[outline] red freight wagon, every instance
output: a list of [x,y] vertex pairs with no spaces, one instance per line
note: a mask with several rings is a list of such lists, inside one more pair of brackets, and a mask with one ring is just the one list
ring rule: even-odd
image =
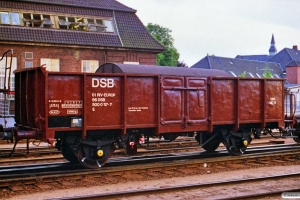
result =
[[259,138],[260,130],[267,128],[278,128],[284,126],[284,79],[254,79],[229,77],[224,71],[170,67],[130,65],[109,63],[100,66],[96,73],[74,73],[52,72],[47,71],[42,67],[15,71],[15,118],[17,129],[15,135],[17,139],[28,138],[35,138],[52,143],[56,142],[56,146],[62,153],[66,159],[72,162],[78,162],[89,168],[97,168],[102,166],[113,152],[115,148],[126,148],[128,153],[135,153],[140,137],[162,136],[166,139],[172,140],[181,135],[196,135],[196,139],[207,151],[214,151],[222,141],[232,155],[242,154],[251,141],[250,133]]

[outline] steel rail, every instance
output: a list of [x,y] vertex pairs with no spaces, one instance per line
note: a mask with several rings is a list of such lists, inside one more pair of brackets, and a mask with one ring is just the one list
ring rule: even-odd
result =
[[[276,175],[273,176],[257,177],[245,179],[235,179],[223,181],[213,182],[209,182],[193,184],[189,184],[173,186],[159,187],[145,189],[131,190],[117,192],[105,193],[91,195],[75,196],[71,197],[59,198],[61,200],[68,200],[72,199],[76,200],[80,200],[84,199],[88,200],[97,199],[109,199],[122,198],[138,196],[155,195],[165,193],[176,192],[184,190],[201,189],[206,188],[210,188],[218,186],[227,185],[225,186],[232,185],[243,184],[251,182],[259,182],[271,180],[277,180],[277,179],[281,180],[284,178],[293,178],[300,177],[300,171],[299,173],[295,173]],[[283,192],[288,192],[299,191],[300,187],[295,189],[291,189],[279,190],[281,191],[276,190],[271,192],[257,193],[231,197],[232,196],[222,198],[218,198],[219,200],[240,199],[258,197],[277,194],[281,194]],[[56,197],[52,200],[58,200]]]
[[[133,164],[153,163],[153,162],[188,159],[203,159],[212,157],[212,158],[228,156],[227,150],[223,149],[217,152],[213,153],[207,153],[203,151],[197,152],[188,152],[176,154],[177,153],[168,154],[150,155],[146,155],[130,157],[115,157],[110,159],[106,165],[102,170],[103,170],[107,167],[121,166]],[[57,166],[57,163],[48,163],[46,164],[45,163],[41,164],[11,165],[5,166],[0,166],[0,176],[6,172],[11,175],[14,173],[25,173],[19,171],[25,169],[34,171],[44,167],[42,166],[48,165],[47,169],[50,171],[52,170],[52,166]],[[269,146],[251,147],[250,152],[270,151],[275,150],[271,148],[275,147],[277,152],[279,147],[281,151],[286,150],[288,151],[292,149],[289,148],[295,148],[295,150],[300,149],[300,147],[293,145],[284,145],[278,146]],[[61,164],[70,166],[70,162],[58,162]],[[18,162],[28,162],[28,159],[19,159]],[[34,158],[33,161],[41,161],[45,161],[43,157],[42,160],[38,158]],[[229,161],[236,158],[241,159],[236,157],[230,157]],[[59,159],[57,160],[63,159],[63,157],[57,158],[57,157],[52,159]],[[48,160],[53,158],[47,158]]]
[[50,182],[62,180],[74,179],[75,176],[79,179],[90,177],[92,178],[96,176],[111,175],[121,175],[125,173],[134,173],[132,174],[143,173],[149,171],[156,171],[173,170],[192,167],[199,167],[204,169],[202,164],[206,163],[209,165],[221,163],[231,163],[235,162],[240,163],[245,163],[246,166],[250,161],[259,162],[271,157],[275,160],[280,159],[285,156],[298,160],[300,156],[300,150],[294,150],[296,149],[284,152],[280,151],[274,152],[270,155],[270,151],[267,153],[260,153],[249,155],[239,156],[235,157],[229,156],[214,158],[209,158],[186,160],[188,159],[182,160],[166,162],[160,162],[135,165],[128,165],[124,164],[116,167],[105,167],[100,170],[92,170],[76,168],[70,171],[71,165],[66,165],[63,171],[49,171],[49,167],[45,166],[45,171],[38,173],[36,171],[29,173],[16,174],[10,173],[6,175],[0,176],[0,187],[6,187],[17,184],[26,184],[26,182],[32,184],[40,182]]

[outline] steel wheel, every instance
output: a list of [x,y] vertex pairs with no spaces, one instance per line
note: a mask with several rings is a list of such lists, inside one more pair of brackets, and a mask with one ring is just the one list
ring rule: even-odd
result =
[[74,153],[72,152],[71,148],[67,145],[63,145],[61,150],[63,157],[67,160],[72,163],[76,164],[80,163],[78,161],[78,159]]
[[[217,136],[201,147],[204,149],[208,152],[212,152],[216,150],[219,146],[221,142],[219,135]],[[205,132],[201,134],[199,133],[194,137],[201,146],[200,141],[201,141],[200,138],[202,135],[202,143],[204,143],[213,136],[213,133],[207,133]],[[216,134],[218,134],[217,132]]]
[[232,135],[227,135],[224,144],[226,147],[226,148],[231,155],[240,155],[244,154],[246,150],[248,145],[251,143],[252,139],[250,136],[248,136],[244,138],[239,137]]
[[300,138],[293,138],[293,139],[296,143],[300,143]]
[[166,134],[164,135],[163,136],[164,140],[169,140],[171,142],[175,140],[178,136],[179,135],[173,134]]
[[82,144],[80,144],[77,151],[77,155],[80,165],[81,163],[84,167],[92,169],[98,169],[102,167],[113,153],[115,149],[114,145],[112,144],[106,145],[101,148],[102,149],[98,148],[98,150],[96,147]]

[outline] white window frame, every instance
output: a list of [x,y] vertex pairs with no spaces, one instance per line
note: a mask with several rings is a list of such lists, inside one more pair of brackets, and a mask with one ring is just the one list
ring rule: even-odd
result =
[[113,21],[111,20],[102,20],[104,25],[106,26],[105,31],[106,32],[112,32],[113,33],[114,32]]
[[[19,26],[21,25],[20,14],[21,13],[15,12],[9,12],[1,11],[0,14],[0,20],[1,24],[8,25],[15,25]],[[4,15],[6,15],[5,19],[4,16]]]
[[128,61],[124,61],[123,64],[128,64],[139,65],[139,62],[134,62]]
[[99,67],[99,61],[97,60],[82,60],[81,63],[81,72],[94,73]]
[[46,66],[46,70],[55,72],[59,72],[60,70],[60,61],[59,59],[49,58],[41,58],[40,61],[40,65],[44,65],[45,68]]
[[33,59],[33,52],[25,52],[25,59]]
[[33,62],[31,61],[25,61],[25,68],[33,68]]

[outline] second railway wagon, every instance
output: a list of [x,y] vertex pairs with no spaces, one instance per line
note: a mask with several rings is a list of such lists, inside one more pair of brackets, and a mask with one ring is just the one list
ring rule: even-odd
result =
[[236,155],[243,153],[252,140],[251,134],[258,138],[261,130],[284,127],[284,79],[257,79],[229,77],[225,72],[218,70],[195,69],[170,67],[129,65],[113,63],[108,63],[99,67],[96,73],[77,73],[49,72],[43,67],[19,70],[15,71],[15,104],[16,138],[33,138],[48,142],[56,145],[66,159],[72,162],[78,162],[88,168],[98,168],[104,165],[116,148],[125,148],[128,154],[136,153],[140,137],[162,136],[171,140],[180,135],[193,135],[203,148],[209,151],[214,151],[222,141],[230,153]]

